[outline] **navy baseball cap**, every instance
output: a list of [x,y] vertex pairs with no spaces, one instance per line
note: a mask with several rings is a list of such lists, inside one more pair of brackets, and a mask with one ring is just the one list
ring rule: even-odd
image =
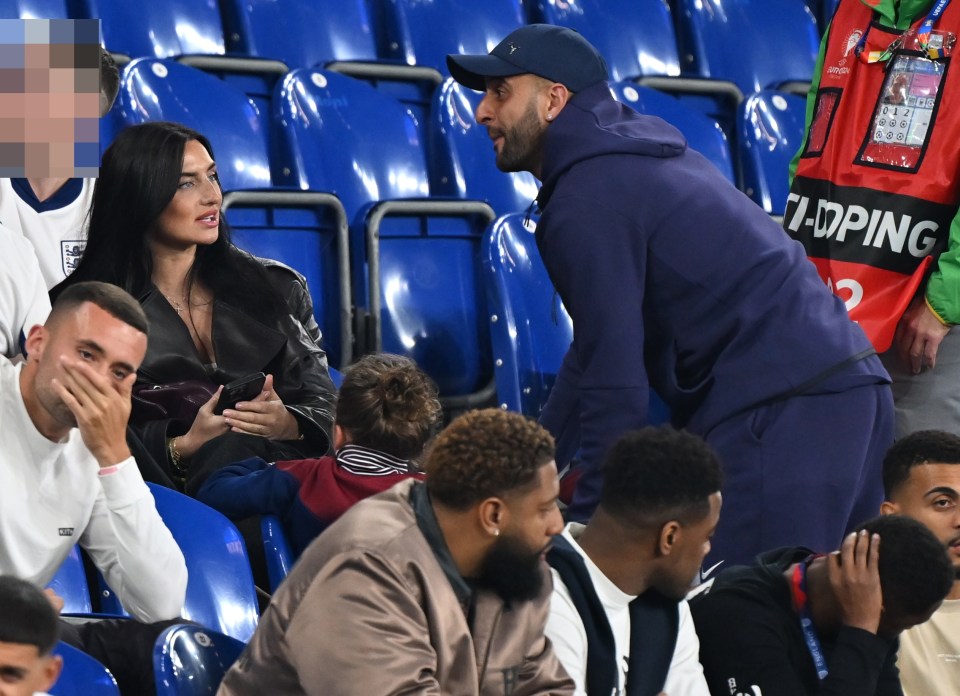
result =
[[596,83],[608,80],[608,71],[605,61],[593,46],[577,32],[569,28],[546,24],[532,24],[521,27],[507,36],[488,55],[447,55],[448,70],[456,81],[473,90],[485,91],[485,78],[511,76],[529,73],[563,84],[572,92],[578,92]]

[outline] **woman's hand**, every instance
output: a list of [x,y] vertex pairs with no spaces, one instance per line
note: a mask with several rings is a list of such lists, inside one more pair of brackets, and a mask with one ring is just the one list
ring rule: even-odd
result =
[[227,432],[229,428],[224,417],[213,413],[223,388],[220,386],[210,399],[199,409],[196,417],[189,431],[178,439],[176,443],[176,449],[183,458],[191,458],[206,442]]
[[295,440],[299,438],[299,425],[295,417],[287,410],[282,401],[273,388],[273,375],[267,375],[262,392],[254,400],[237,403],[235,408],[224,410],[223,414],[227,424],[233,432],[255,435],[272,440]]

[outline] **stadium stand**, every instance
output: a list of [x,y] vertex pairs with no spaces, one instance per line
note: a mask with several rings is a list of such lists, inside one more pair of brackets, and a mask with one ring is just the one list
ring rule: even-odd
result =
[[165,630],[157,640],[154,651],[154,667],[157,696],[200,696],[215,693],[226,672],[244,649],[244,642],[204,627],[185,625],[176,625]]
[[80,650],[60,641],[53,652],[63,658],[63,668],[57,683],[49,690],[50,696],[119,696],[119,690],[116,682],[109,670],[96,660]]

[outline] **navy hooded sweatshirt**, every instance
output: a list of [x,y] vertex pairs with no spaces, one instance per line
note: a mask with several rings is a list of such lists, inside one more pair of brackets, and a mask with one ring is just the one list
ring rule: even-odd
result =
[[[576,93],[546,130],[537,243],[546,268],[574,324],[574,339],[543,415],[577,430],[584,471],[574,502],[571,519],[584,519],[595,505],[599,489],[599,463],[605,451],[622,433],[646,425],[651,386],[670,407],[674,425],[702,435],[728,418],[793,393],[827,393],[890,380],[860,328],[849,319],[843,302],[826,288],[798,242],[791,240],[774,220],[735,187],[700,154],[687,148],[681,132],[657,117],[642,115],[614,100],[603,82]],[[554,432],[561,450],[567,433]]]

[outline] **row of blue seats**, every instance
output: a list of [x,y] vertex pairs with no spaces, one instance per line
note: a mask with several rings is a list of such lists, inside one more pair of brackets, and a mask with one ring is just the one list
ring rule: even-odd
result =
[[[104,44],[112,51],[135,57],[182,57],[198,65],[228,73],[281,74],[290,68],[336,65],[335,69],[387,79],[404,74],[396,68],[414,65],[422,70],[407,77],[437,81],[446,75],[445,54],[453,52],[484,53],[520,24],[539,21],[569,26],[583,33],[607,58],[613,80],[656,79],[658,85],[683,92],[724,89],[704,82],[719,79],[744,95],[782,83],[809,82],[813,70],[819,38],[816,16],[803,0],[635,0],[488,0],[482,3],[460,0],[165,0],[143,4],[99,0],[1,0],[0,16],[28,16],[100,18]],[[817,7],[835,0],[811,0]]]

